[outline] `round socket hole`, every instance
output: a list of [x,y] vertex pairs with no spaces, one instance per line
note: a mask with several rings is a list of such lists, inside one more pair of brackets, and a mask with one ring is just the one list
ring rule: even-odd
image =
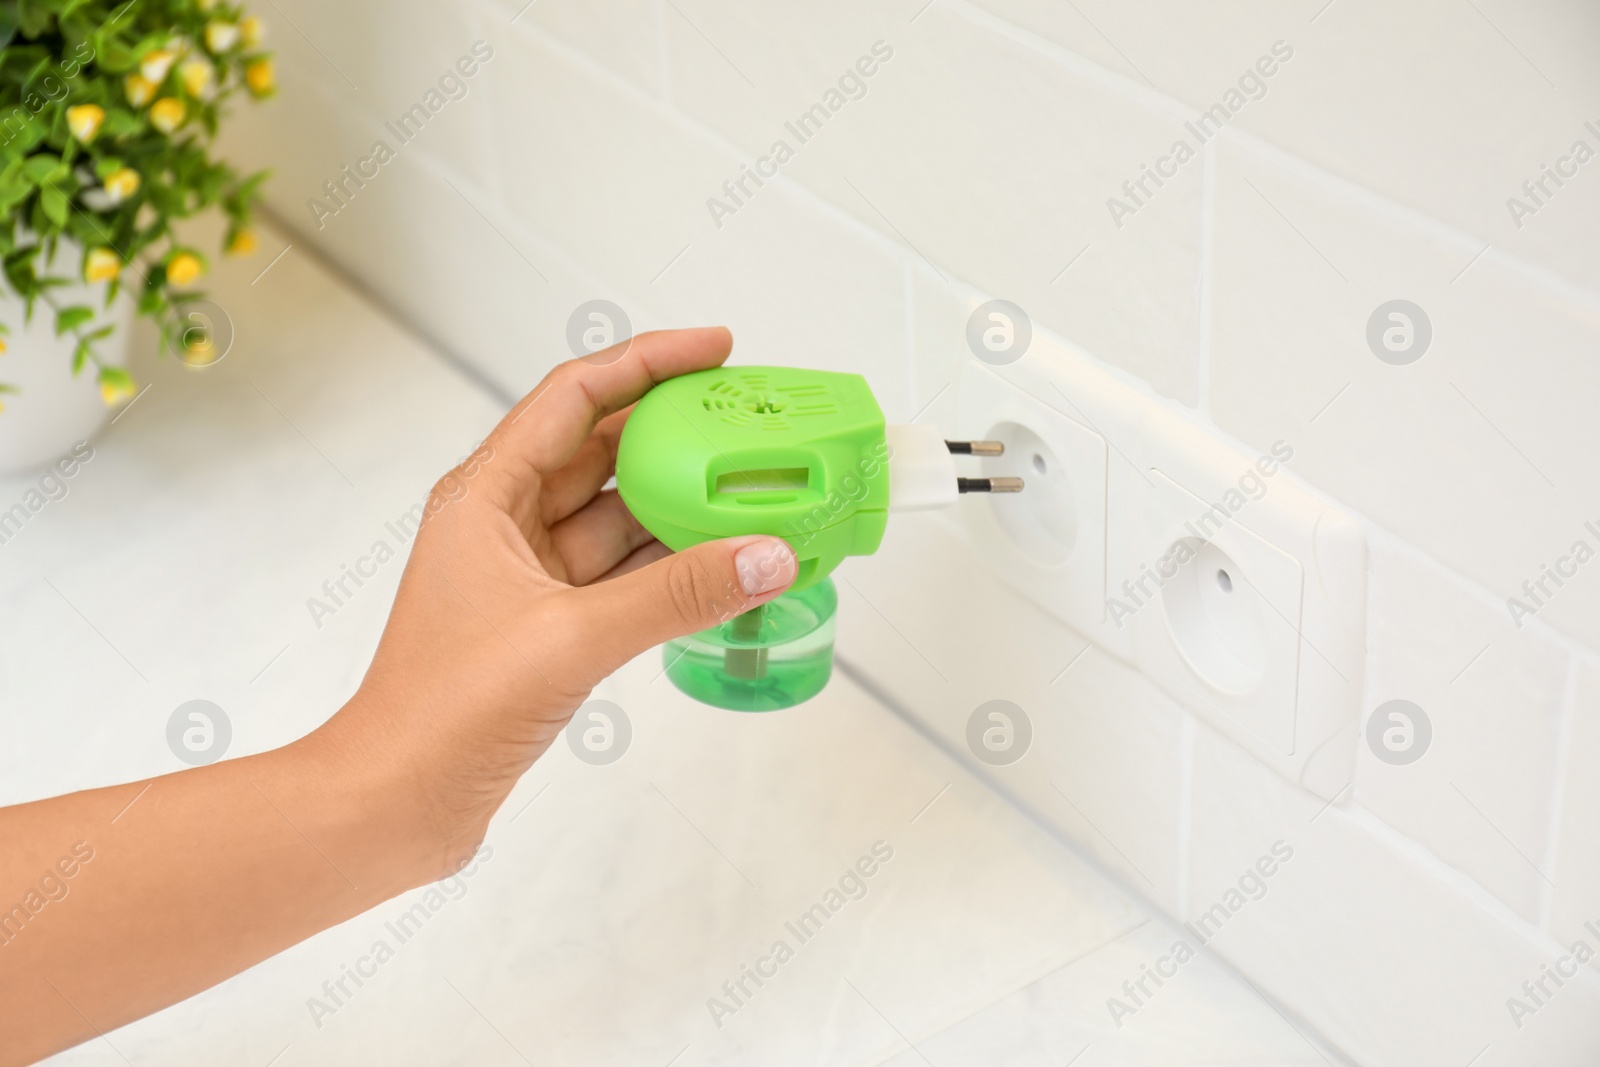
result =
[[1234,560],[1215,544],[1188,537],[1175,542],[1155,568],[1163,579],[1162,598],[1168,628],[1180,653],[1197,675],[1219,691],[1240,696],[1260,685],[1267,672],[1267,645],[1263,609],[1258,595]]
[[983,457],[982,474],[987,477],[1022,477],[1025,487],[1020,494],[992,494],[987,501],[1002,531],[1020,552],[1038,564],[1049,566],[1065,563],[1077,542],[1078,528],[1074,487],[1061,460],[1043,438],[1022,424],[1006,421],[993,426],[984,437],[1005,443],[1005,454],[997,457]]

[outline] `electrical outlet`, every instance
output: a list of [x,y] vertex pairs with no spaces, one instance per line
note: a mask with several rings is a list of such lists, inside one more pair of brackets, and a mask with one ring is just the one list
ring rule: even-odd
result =
[[978,362],[964,366],[958,384],[957,431],[963,438],[1001,441],[1006,445],[1004,455],[982,460],[983,476],[1022,476],[1026,488],[1019,494],[970,496],[962,501],[962,513],[970,534],[1003,580],[1050,614],[1085,634],[1105,628],[1107,476],[1108,449],[1104,437],[1040,398],[1005,381]]
[[1115,598],[1126,581],[1141,598],[1110,608],[1134,635],[1134,665],[1183,703],[1295,783],[1331,801],[1347,787],[1353,775],[1363,677],[1366,571],[1365,541],[1355,520],[1317,499],[1287,474],[1294,446],[1280,440],[1265,455],[1247,453],[1169,411],[1152,405],[1143,419],[1138,444],[1143,475],[1133,485],[1124,525],[1113,519],[1113,537],[1121,532],[1137,551],[1125,577],[1111,576]]
[[1296,691],[1300,658],[1299,624],[1303,599],[1303,570],[1298,560],[1234,521],[1218,521],[1219,508],[1182,488],[1160,471],[1152,468],[1136,537],[1145,558],[1138,575],[1126,580],[1114,609],[1120,613],[1124,605],[1131,609],[1137,662],[1150,675],[1179,679],[1178,693],[1229,719],[1280,755],[1293,755],[1296,741]]
[[1024,359],[997,369],[974,361],[961,369],[956,409],[962,437],[1003,439],[1008,449],[985,473],[1021,475],[1027,486],[1021,494],[962,502],[969,538],[1004,582],[1112,654],[1129,662],[1178,701],[1293,782],[1329,800],[1342,793],[1353,777],[1364,670],[1366,550],[1359,524],[1292,479],[1293,444],[1279,441],[1264,456],[1245,451],[1175,407],[1108,373],[1068,347],[1037,337]]

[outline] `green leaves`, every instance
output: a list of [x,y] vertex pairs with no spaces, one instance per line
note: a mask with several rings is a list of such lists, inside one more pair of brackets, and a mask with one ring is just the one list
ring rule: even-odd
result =
[[[226,215],[228,241],[248,227],[265,173],[245,176],[212,155],[212,140],[234,95],[249,92],[244,82],[245,62],[265,58],[257,48],[234,47],[217,56],[207,53],[205,28],[212,19],[238,20],[244,13],[230,0],[202,5],[202,0],[0,0],[0,254],[4,260],[3,283],[21,298],[26,314],[62,287],[77,283],[92,258],[98,284],[94,299],[54,309],[56,334],[77,336],[74,368],[98,362],[93,348],[111,329],[95,327],[106,301],[122,286],[135,294],[138,310],[163,326],[172,315],[174,286],[165,267],[176,251],[173,224],[218,205]],[[187,91],[180,73],[184,59],[204,55],[215,69],[214,91],[196,97]],[[169,136],[147,118],[152,103],[170,97],[185,104],[187,121]],[[158,86],[142,81],[140,58],[160,49],[177,53]],[[102,373],[101,386],[120,394],[132,381]],[[71,266],[48,262],[64,238]],[[189,260],[179,272],[185,285],[194,283],[194,263]],[[78,130],[90,139],[86,143],[73,134],[66,117],[72,108]],[[118,178],[109,193],[101,186],[124,169],[134,173]],[[103,116],[92,136],[94,110]]]
[[75,330],[94,319],[95,313],[93,309],[84,305],[74,305],[56,310],[55,333],[60,336],[71,330]]
[[8,0],[0,4],[0,48],[9,45],[15,36],[18,28],[18,18],[17,3],[13,0]]

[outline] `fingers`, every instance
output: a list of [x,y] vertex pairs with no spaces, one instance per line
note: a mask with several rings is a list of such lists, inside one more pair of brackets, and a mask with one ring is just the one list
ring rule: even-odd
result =
[[542,479],[540,516],[546,525],[553,525],[587,504],[615,472],[616,456],[622,430],[628,415],[632,410],[631,406],[601,420],[570,462]]
[[560,364],[504,418],[489,437],[496,449],[518,459],[540,475],[550,475],[574,458],[600,420],[630,405],[656,384],[675,376],[720,365],[731,352],[732,334],[723,326],[644,333],[598,354]]
[[549,529],[551,546],[564,563],[568,584],[585,585],[613,568],[637,549],[654,540],[653,535],[643,528],[623,503],[619,495],[613,490],[598,494],[589,503]]
[[797,575],[796,557],[788,545],[780,539],[758,535],[706,542],[609,580],[571,591],[568,611],[563,616],[562,632],[572,644],[565,659],[581,684],[593,684],[641,653],[665,641],[714,626],[742,612],[768,602],[787,590]]

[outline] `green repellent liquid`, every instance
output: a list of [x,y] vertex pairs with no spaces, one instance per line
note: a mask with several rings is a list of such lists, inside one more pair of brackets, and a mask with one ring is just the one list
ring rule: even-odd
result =
[[831,675],[837,597],[833,583],[826,579],[812,587],[789,594],[713,628],[665,644],[663,653],[667,674],[680,691],[706,704],[735,711],[772,711],[795,706],[822,691]]

